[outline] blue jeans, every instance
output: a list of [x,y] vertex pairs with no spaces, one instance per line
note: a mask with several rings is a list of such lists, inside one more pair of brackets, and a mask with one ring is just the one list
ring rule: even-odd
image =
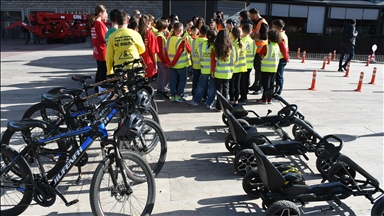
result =
[[198,85],[199,79],[201,74],[201,70],[199,69],[192,69],[193,73],[192,78],[192,96],[194,96],[196,91],[196,89]]
[[170,86],[171,96],[175,96],[176,95],[181,96],[183,92],[184,94],[184,89],[186,84],[187,72],[187,68],[179,68],[181,69],[170,68],[171,75],[170,76]]
[[208,88],[208,96],[206,102],[206,104],[212,106],[214,102],[215,96],[215,91],[216,91],[214,78],[212,78],[210,74],[201,74],[198,83],[193,100],[195,102],[200,103],[202,99],[206,92],[207,86]]
[[[339,64],[339,68],[344,67],[346,67],[350,61],[351,61],[355,54],[354,51],[354,45],[346,45],[342,44],[341,52],[340,57]],[[343,65],[343,62],[344,58],[346,54],[347,52],[349,55],[347,59]]]
[[287,63],[285,59],[283,57],[281,60],[280,58],[279,64],[277,69],[276,78],[276,86],[277,84],[280,88],[278,92],[276,93],[280,95],[283,89],[284,79],[284,69]]

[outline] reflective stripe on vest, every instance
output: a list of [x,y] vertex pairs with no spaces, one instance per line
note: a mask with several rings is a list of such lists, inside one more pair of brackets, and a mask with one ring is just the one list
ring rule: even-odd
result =
[[280,51],[279,47],[277,43],[270,43],[266,45],[267,51],[265,57],[262,59],[261,64],[261,71],[264,72],[276,73],[277,71],[278,66],[280,57]]
[[[261,18],[261,22],[260,20],[252,31],[253,33],[260,34],[261,24],[264,23],[268,26],[268,25],[267,21],[263,18]],[[268,43],[268,40],[262,40],[256,39],[255,41],[257,48],[256,52],[259,53],[262,48],[262,47]]]
[[[162,32],[157,32],[156,36],[159,37],[163,38],[162,39],[162,44],[163,50],[160,51],[163,53],[163,57],[164,56],[166,52],[165,52],[167,48],[166,47],[166,42],[167,40],[164,33]],[[161,61],[159,57],[159,55],[157,55],[157,62],[161,62]]]
[[199,48],[199,60],[201,68],[201,74],[210,74],[211,72],[211,55],[213,47],[213,44],[211,44],[208,48],[208,41],[204,41],[200,47]]
[[192,50],[191,54],[192,58],[192,68],[195,69],[201,69],[199,56],[199,52],[200,48],[203,43],[203,42],[207,40],[207,38],[202,37],[198,37],[192,41]]
[[[181,37],[175,36],[171,36],[173,37],[168,38],[167,45],[168,56],[171,62],[172,62],[176,54],[177,50],[181,43],[183,41]],[[180,57],[175,65],[171,67],[177,69],[184,68],[190,65],[190,61],[187,54],[187,51],[184,49]]]
[[253,67],[254,59],[256,52],[256,45],[250,36],[245,36],[247,37],[243,37],[242,40],[243,45],[245,45],[246,53],[246,59],[247,69],[252,69]]
[[227,61],[226,61],[219,59],[216,56],[216,63],[214,76],[215,78],[224,79],[231,79],[233,74],[234,63],[236,56],[234,47],[233,47],[229,55],[229,57]]
[[239,43],[237,39],[232,43],[234,43],[237,56],[237,61],[233,71],[233,73],[245,72],[247,71],[246,56],[245,48],[244,43],[242,43],[243,47],[241,48],[239,47]]

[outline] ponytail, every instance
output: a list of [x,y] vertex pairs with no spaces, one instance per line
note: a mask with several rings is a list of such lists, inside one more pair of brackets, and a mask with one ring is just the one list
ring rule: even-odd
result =
[[238,45],[240,49],[243,48],[243,45],[241,41],[240,37],[237,39]]

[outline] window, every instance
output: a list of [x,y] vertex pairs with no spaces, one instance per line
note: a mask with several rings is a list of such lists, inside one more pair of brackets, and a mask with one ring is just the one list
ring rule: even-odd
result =
[[326,31],[327,34],[341,35],[344,26],[348,24],[349,19],[356,19],[356,29],[359,33],[359,37],[365,37],[375,35],[377,34],[377,27],[379,16],[379,9],[368,9],[350,8],[346,8],[332,7],[330,10]]

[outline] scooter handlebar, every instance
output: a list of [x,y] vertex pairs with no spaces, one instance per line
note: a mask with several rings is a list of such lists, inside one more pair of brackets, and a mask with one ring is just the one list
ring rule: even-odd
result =
[[[341,150],[344,144],[343,140],[336,136],[331,134],[332,135],[327,135],[323,137],[324,138],[320,140],[316,147],[315,154],[318,158],[325,159],[331,158],[336,156]],[[331,139],[335,140],[339,142],[339,145],[337,146],[327,140],[330,140]]]

